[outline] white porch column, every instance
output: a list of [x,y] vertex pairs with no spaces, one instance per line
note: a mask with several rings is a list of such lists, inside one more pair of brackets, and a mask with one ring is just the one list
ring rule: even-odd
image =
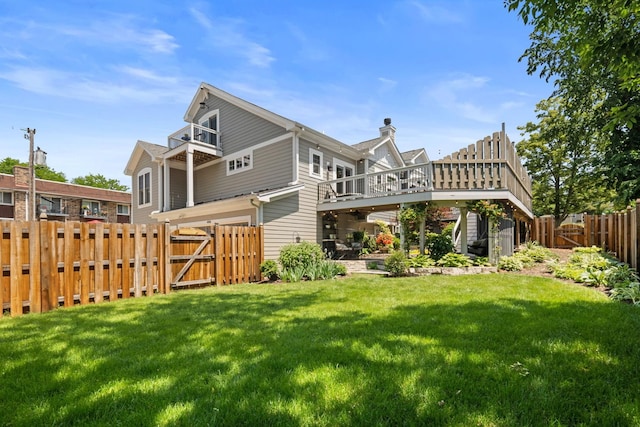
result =
[[367,196],[369,195],[369,187],[368,176],[369,162],[368,158],[365,158],[364,161],[364,195]]
[[162,210],[165,212],[171,210],[170,195],[170,168],[167,159],[164,159],[163,164],[164,171],[163,176],[164,197]]
[[193,155],[193,147],[187,147],[186,155],[187,161],[186,177],[187,179],[187,196],[186,207],[194,207],[194,178]]
[[460,208],[461,222],[460,220],[461,241],[460,239],[461,249],[461,253],[467,255],[468,255],[468,220],[467,222],[468,211],[466,207],[464,208]]

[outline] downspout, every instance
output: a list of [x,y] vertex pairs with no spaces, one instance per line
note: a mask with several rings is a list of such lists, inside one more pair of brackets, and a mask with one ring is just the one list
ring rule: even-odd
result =
[[292,154],[293,158],[292,177],[292,182],[289,183],[289,185],[293,185],[298,184],[299,178],[299,132],[296,128],[293,133],[292,142]]
[[257,204],[254,203],[254,199],[250,199],[250,204],[256,208],[256,225],[259,225],[257,226],[263,225],[263,204],[264,203],[260,202]]

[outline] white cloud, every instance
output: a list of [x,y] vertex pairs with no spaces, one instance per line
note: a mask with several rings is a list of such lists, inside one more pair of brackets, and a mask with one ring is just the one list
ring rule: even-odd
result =
[[381,83],[379,91],[383,93],[389,91],[393,89],[397,86],[398,82],[394,80],[382,77],[379,77],[378,80]]
[[[161,101],[169,101],[186,102],[185,95],[189,93],[190,86],[176,81],[172,84],[154,85],[156,86],[142,84],[137,86],[130,83],[121,83],[105,80],[92,79],[76,73],[62,71],[54,69],[25,67],[15,67],[9,71],[0,73],[0,78],[11,82],[22,89],[39,94],[103,103],[115,103],[125,101],[132,101],[146,103],[155,103]],[[164,81],[156,75],[156,82],[168,83],[169,78]],[[147,77],[153,78],[155,76],[147,73]]]
[[242,57],[252,65],[261,68],[267,68],[275,59],[270,50],[246,36],[241,28],[244,22],[236,19],[221,18],[214,21],[207,17],[204,13],[193,7],[188,10],[192,16],[207,33],[205,39],[211,42],[216,47],[232,55],[238,55]]
[[495,107],[493,109],[474,104],[470,99],[476,98],[478,93],[486,86],[489,81],[487,77],[469,75],[465,74],[457,78],[449,80],[443,81],[427,89],[426,94],[429,99],[429,103],[436,101],[445,108],[454,112],[465,118],[485,123],[491,123],[496,122]]
[[451,10],[432,4],[426,5],[417,0],[408,2],[408,4],[417,10],[421,18],[429,22],[434,22],[455,23],[463,21],[461,15]]
[[118,15],[113,17],[101,20],[91,21],[82,26],[63,24],[36,24],[34,30],[42,30],[49,38],[53,34],[61,35],[74,38],[78,43],[107,45],[116,45],[120,48],[141,49],[155,53],[170,54],[179,47],[173,36],[161,30],[150,28],[146,28],[133,17]]
[[118,71],[122,73],[151,83],[160,84],[164,84],[173,85],[178,83],[178,78],[171,76],[161,76],[156,73],[152,70],[128,66],[124,65],[124,66],[115,67],[116,71]]

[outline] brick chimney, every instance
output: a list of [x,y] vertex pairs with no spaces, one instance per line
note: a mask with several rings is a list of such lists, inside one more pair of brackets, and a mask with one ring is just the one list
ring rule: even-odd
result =
[[22,187],[29,188],[29,168],[27,167],[15,165],[13,169],[14,180],[16,187]]

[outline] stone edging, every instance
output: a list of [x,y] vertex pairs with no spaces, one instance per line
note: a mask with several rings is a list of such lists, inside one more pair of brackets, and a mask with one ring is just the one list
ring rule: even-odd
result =
[[416,268],[410,268],[409,270],[410,274],[421,275],[432,275],[434,274],[451,275],[482,274],[497,273],[497,267],[487,267],[474,266],[470,267],[438,267]]

